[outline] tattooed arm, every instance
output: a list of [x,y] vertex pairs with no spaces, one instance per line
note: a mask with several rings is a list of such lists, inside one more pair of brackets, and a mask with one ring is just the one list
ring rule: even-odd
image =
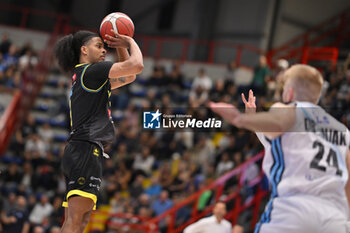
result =
[[[132,82],[135,80],[137,74],[141,73],[143,69],[143,59],[142,54],[138,46],[134,40],[130,37],[118,34],[114,32],[116,36],[114,37],[107,35],[106,36],[107,39],[105,41],[110,48],[116,48],[119,59],[119,62],[114,63],[111,68],[109,73],[109,77],[111,84],[111,89],[115,89]],[[130,56],[128,51],[128,49],[130,50]]]
[[[110,78],[111,88],[112,90],[120,87],[133,82],[136,78],[136,74],[134,74],[130,75],[116,78]],[[123,62],[129,59],[130,57],[130,56],[127,49],[125,48],[116,48],[117,53],[119,60],[119,62]]]

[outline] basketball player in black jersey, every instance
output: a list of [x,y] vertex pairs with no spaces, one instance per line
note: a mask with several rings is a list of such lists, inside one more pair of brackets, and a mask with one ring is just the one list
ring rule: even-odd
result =
[[105,61],[106,52],[103,41],[99,35],[86,31],[80,31],[64,37],[57,42],[54,52],[60,67],[64,72],[72,74],[72,86],[69,103],[71,131],[62,160],[62,169],[66,178],[67,192],[63,204],[65,208],[65,221],[61,229],[61,233],[79,233],[83,232],[89,220],[92,210],[96,208],[97,195],[100,188],[102,176],[102,160],[104,155],[103,148],[114,140],[115,134],[114,127],[111,115],[109,98],[112,90],[134,81],[137,74],[143,70],[143,60],[141,52],[135,41],[130,37],[115,33],[116,37],[107,36],[105,43],[112,48],[116,48],[119,59],[116,63]]

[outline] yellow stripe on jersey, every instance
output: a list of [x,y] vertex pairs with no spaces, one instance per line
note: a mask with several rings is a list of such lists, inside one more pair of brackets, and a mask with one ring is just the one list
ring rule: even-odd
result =
[[[97,196],[93,194],[80,190],[73,190],[69,191],[66,197],[67,199],[68,200],[70,196],[76,195],[88,198],[93,200],[94,204],[93,210],[97,210],[96,209]],[[64,207],[68,207],[68,201],[66,201],[62,203],[63,208]]]
[[89,64],[87,63],[80,63],[82,64],[78,64],[74,67],[76,68],[82,66],[86,64]]
[[89,92],[95,93],[100,91],[105,84],[107,83],[108,79],[107,77],[106,81],[102,84],[102,86],[95,90],[93,89],[88,88],[84,85],[83,78],[84,75],[86,70],[90,65],[90,64],[86,66],[83,71],[81,75],[81,84],[84,90],[88,91]]
[[73,127],[72,124],[72,115],[71,102],[71,97],[69,100],[70,116],[70,123],[71,129]]

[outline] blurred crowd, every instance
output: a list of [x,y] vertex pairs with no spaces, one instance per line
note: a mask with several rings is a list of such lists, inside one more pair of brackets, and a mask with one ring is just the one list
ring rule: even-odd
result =
[[[105,160],[101,193],[98,199],[98,206],[108,205],[111,213],[121,213],[148,218],[160,215],[195,192],[209,184],[225,173],[237,167],[262,150],[262,147],[254,134],[244,130],[239,130],[226,124],[221,132],[210,131],[169,129],[149,131],[142,129],[141,110],[158,108],[163,113],[173,114],[177,113],[190,114],[198,119],[205,119],[215,116],[205,107],[208,100],[232,103],[244,110],[244,106],[240,98],[240,93],[247,93],[251,88],[257,96],[257,109],[266,110],[274,102],[280,100],[283,82],[283,72],[291,65],[285,60],[278,60],[272,69],[268,66],[266,58],[261,56],[257,65],[254,69],[251,84],[241,84],[237,65],[233,62],[228,64],[226,73],[222,78],[215,80],[208,76],[204,67],[199,69],[197,77],[188,77],[180,61],[174,61],[169,69],[156,62],[150,77],[139,77],[135,83],[114,91],[111,99],[116,127],[116,141],[105,150],[112,158]],[[29,114],[13,137],[7,154],[1,158],[0,190],[1,232],[38,232],[57,233],[63,217],[62,199],[65,193],[65,181],[60,171],[60,159],[63,154],[65,143],[61,143],[58,150],[53,150],[54,127],[47,122],[42,124]],[[323,70],[325,81],[324,94],[320,103],[324,107],[333,109],[334,115],[349,127],[350,111],[345,107],[350,106],[350,58],[336,70],[327,66]],[[2,59],[0,65],[0,83],[9,87],[16,85],[13,78],[8,77],[8,69],[13,66],[17,72],[23,67],[35,65],[37,61],[35,54],[28,44],[20,50],[14,48],[5,36],[0,45]],[[177,226],[189,219],[194,207],[201,211],[213,201],[214,191],[209,190],[201,196],[197,206],[185,206],[176,213]],[[260,164],[252,164],[243,178],[246,185],[260,174]],[[61,91],[60,104],[67,105],[66,94],[69,88],[64,82],[56,86]],[[232,192],[237,186],[238,181],[234,179],[224,187],[224,196]],[[112,223],[137,222],[139,220],[131,218],[127,220],[116,215],[108,220]],[[106,231],[110,233],[127,231],[127,229],[115,227],[111,224]],[[245,202],[250,200],[255,191],[247,187]],[[164,221],[160,226],[163,230],[168,221]],[[133,85],[140,86],[137,92],[133,89]],[[62,111],[63,107],[57,110]]]
[[38,58],[35,51],[32,46],[31,42],[27,42],[22,46],[20,47],[12,43],[7,34],[3,34],[0,44],[0,86],[7,88],[19,88],[21,83],[21,75],[25,70],[30,69],[34,67],[38,64]]
[[9,103],[9,100],[16,89],[22,89],[24,80],[25,79],[28,80],[32,78],[29,74],[24,78],[23,73],[30,71],[38,64],[38,59],[35,51],[32,46],[31,42],[27,42],[22,46],[18,46],[12,43],[7,34],[3,34],[1,38],[0,45],[0,110],[0,116],[4,112],[6,108]]

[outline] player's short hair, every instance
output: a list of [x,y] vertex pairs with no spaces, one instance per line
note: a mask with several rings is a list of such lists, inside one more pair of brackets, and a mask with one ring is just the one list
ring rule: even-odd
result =
[[284,75],[284,82],[290,82],[292,87],[295,92],[295,100],[300,101],[304,101],[311,102],[316,104],[318,102],[321,95],[323,84],[323,78],[320,72],[315,68],[311,66],[302,64],[294,65],[287,70]]

